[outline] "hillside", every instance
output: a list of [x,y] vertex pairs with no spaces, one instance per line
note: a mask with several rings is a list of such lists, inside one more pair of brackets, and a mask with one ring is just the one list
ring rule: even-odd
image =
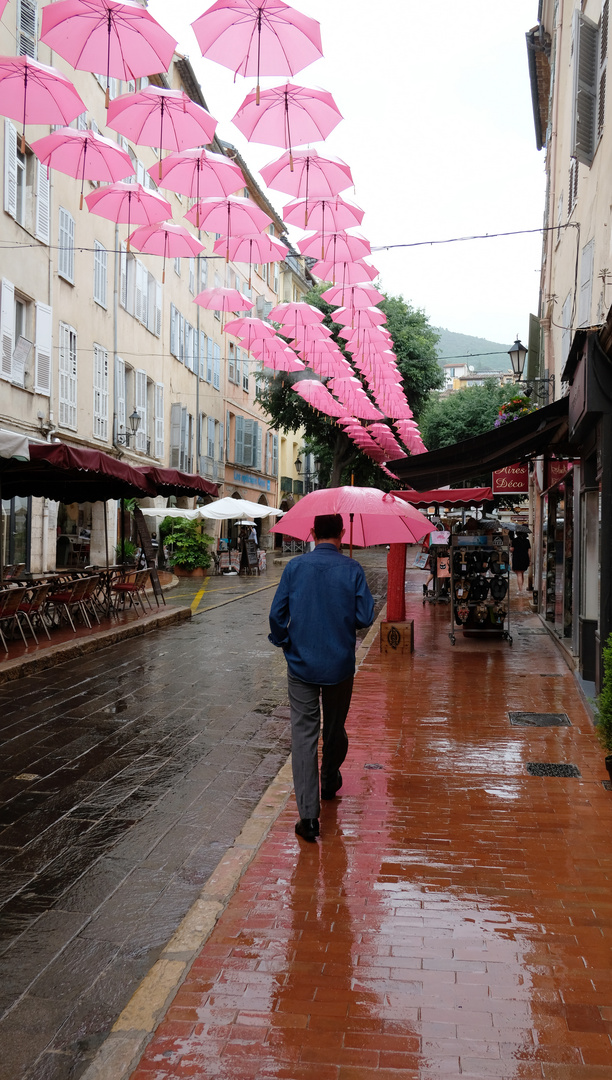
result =
[[441,336],[437,346],[438,358],[441,366],[451,359],[459,364],[464,357],[466,363],[474,367],[475,371],[488,370],[495,370],[506,371],[511,369],[510,359],[508,355],[509,344],[502,344],[478,337],[458,333],[442,328],[435,328],[435,332]]

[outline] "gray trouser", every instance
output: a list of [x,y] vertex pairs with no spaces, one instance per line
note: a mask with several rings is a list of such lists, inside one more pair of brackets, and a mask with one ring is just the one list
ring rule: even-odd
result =
[[321,697],[323,709],[323,736],[321,778],[322,788],[335,784],[337,772],[347,755],[348,745],[345,723],[351,700],[354,676],[334,685],[320,685],[303,682],[288,673],[288,688],[291,711],[292,755],[292,767],[296,800],[300,818],[318,818],[320,811],[318,761],[317,755],[321,721],[319,698]]

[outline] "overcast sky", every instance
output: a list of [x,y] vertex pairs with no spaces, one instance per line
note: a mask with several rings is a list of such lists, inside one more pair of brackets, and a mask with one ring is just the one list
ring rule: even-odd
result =
[[[542,224],[544,190],[544,156],[536,150],[524,33],[536,23],[538,0],[440,0],[434,5],[418,0],[296,0],[295,6],[321,22],[324,57],[292,78],[296,83],[323,87],[332,93],[345,119],[318,148],[346,159],[352,170],[356,189],[346,191],[366,212],[361,230],[373,247],[536,228]],[[502,342],[511,342],[517,334],[527,340],[529,312],[537,312],[541,233],[531,235],[374,252],[370,261],[380,270],[381,287],[424,309],[432,324]],[[149,10],[179,39],[179,49],[188,55],[198,75],[211,113],[219,120],[218,135],[236,145],[254,172],[283,153],[281,149],[246,142],[230,120],[256,80],[237,77],[217,64],[202,58],[190,25],[209,5],[203,0],[149,0]],[[280,213],[288,197],[270,190],[269,198]],[[277,85],[285,79],[272,77],[261,84]]]

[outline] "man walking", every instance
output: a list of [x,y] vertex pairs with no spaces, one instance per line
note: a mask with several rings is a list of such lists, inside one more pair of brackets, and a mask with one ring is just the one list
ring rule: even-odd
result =
[[345,724],[351,699],[355,667],[356,629],[372,625],[374,614],[374,604],[361,564],[340,553],[343,531],[342,515],[333,514],[314,517],[314,550],[288,563],[282,575],[270,612],[270,642],[283,648],[288,666],[288,686],[291,714],[293,780],[300,819],[295,826],[296,834],[313,843],[319,834],[319,779],[317,753],[321,722],[319,698],[323,707],[323,736],[321,778],[321,799],[332,799],[343,783],[340,769],[349,748]]

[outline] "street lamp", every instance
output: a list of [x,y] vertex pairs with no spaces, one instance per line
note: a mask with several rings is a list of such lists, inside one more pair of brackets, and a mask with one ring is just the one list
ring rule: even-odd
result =
[[298,475],[300,475],[302,470],[302,460],[298,453],[298,456],[294,463]]
[[534,392],[539,399],[548,403],[550,394],[552,400],[554,400],[554,390],[555,380],[554,375],[547,377],[534,377],[523,381],[522,376],[528,351],[517,336],[515,342],[508,351],[516,384],[527,387],[524,395],[529,398]]
[[127,418],[130,426],[130,430],[123,432],[117,434],[116,439],[117,443],[129,447],[131,439],[136,437],[142,419],[134,406],[133,413]]

